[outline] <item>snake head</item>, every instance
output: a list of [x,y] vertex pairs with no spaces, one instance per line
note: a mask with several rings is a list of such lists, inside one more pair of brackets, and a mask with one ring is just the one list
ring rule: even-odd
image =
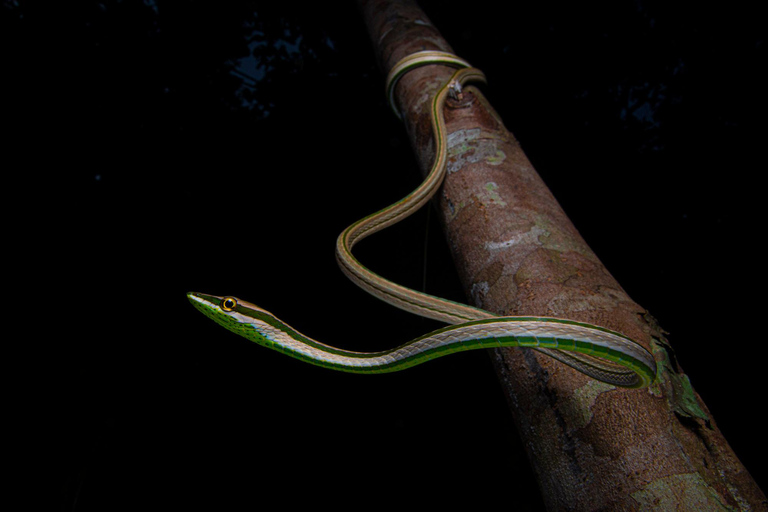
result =
[[279,350],[292,340],[301,336],[300,334],[278,319],[270,312],[251,303],[232,296],[218,296],[196,292],[189,292],[187,296],[191,303],[202,313],[223,327],[260,345]]
[[191,303],[203,314],[229,330],[238,334],[252,339],[253,323],[256,314],[265,313],[271,316],[268,312],[250,303],[231,296],[219,296],[190,291],[187,296]]

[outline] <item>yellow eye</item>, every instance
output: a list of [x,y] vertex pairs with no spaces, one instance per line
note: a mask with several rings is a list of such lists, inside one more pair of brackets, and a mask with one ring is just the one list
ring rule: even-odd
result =
[[231,297],[227,297],[222,300],[220,305],[221,309],[227,312],[231,312],[232,311],[236,308],[237,304],[237,300],[235,298]]

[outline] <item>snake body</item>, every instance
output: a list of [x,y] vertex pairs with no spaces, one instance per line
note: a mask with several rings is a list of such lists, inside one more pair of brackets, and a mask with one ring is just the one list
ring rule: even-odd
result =
[[450,324],[391,350],[368,353],[344,350],[321,343],[300,333],[271,313],[251,303],[229,296],[223,297],[194,292],[188,294],[189,301],[201,312],[229,330],[259,344],[316,365],[354,373],[381,373],[401,370],[447,354],[474,349],[506,347],[530,347],[545,353],[594,378],[618,386],[635,388],[649,385],[655,378],[656,368],[653,356],[638,343],[620,333],[589,324],[565,319],[541,317],[500,317],[487,311],[426,294],[397,284],[374,273],[359,262],[352,253],[353,246],[366,237],[402,220],[416,211],[433,197],[444,179],[447,156],[447,144],[443,108],[449,94],[459,94],[463,85],[470,81],[485,82],[484,74],[456,56],[442,52],[419,52],[404,59],[393,67],[388,79],[387,93],[394,110],[394,88],[400,77],[415,67],[430,64],[440,64],[460,68],[435,94],[431,103],[432,132],[435,143],[435,159],[427,177],[414,191],[401,200],[352,224],[339,235],[336,246],[337,260],[342,271],[361,288],[386,302],[410,312]]

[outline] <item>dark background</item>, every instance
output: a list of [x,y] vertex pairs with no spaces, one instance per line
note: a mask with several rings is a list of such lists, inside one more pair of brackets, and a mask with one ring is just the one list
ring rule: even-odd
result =
[[[25,356],[5,362],[14,378],[8,398],[25,406],[18,415],[25,464],[17,466],[31,510],[78,510],[236,509],[273,503],[368,508],[367,503],[483,507],[507,499],[519,510],[541,510],[540,499],[487,355],[481,351],[450,357],[401,374],[373,377],[346,375],[304,365],[229,334],[196,312],[184,297],[189,290],[240,296],[267,308],[313,338],[360,351],[393,347],[436,326],[371,299],[344,278],[333,261],[334,238],[347,224],[405,195],[420,178],[405,132],[384,103],[383,78],[354,2],[170,2],[166,0],[40,3],[4,0],[0,9],[2,61],[5,187],[8,277],[23,283],[8,289],[7,332]],[[766,447],[761,418],[765,348],[761,303],[753,299],[763,288],[761,184],[756,180],[765,170],[765,40],[754,3],[731,2],[710,10],[695,2],[605,1],[586,6],[572,3],[429,2],[420,3],[457,53],[488,74],[486,93],[579,230],[626,290],[668,329],[679,359],[735,451],[764,488]],[[375,270],[397,281],[463,301],[439,227],[422,214],[361,244],[358,256]]]

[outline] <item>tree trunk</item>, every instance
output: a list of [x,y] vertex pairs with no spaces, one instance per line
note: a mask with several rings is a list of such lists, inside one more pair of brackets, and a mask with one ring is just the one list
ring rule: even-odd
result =
[[[624,333],[644,344],[656,357],[659,374],[653,386],[640,390],[619,389],[593,380],[537,352],[521,349],[496,349],[490,353],[549,510],[768,510],[768,501],[722,436],[707,408],[682,372],[663,331],[643,308],[631,300],[588,247],[485,98],[471,87],[461,102],[449,101],[446,110],[449,153],[448,176],[437,200],[442,222],[466,293],[477,306],[498,314],[553,316],[598,324]],[[403,57],[421,50],[453,51],[417,5],[408,0],[359,0],[384,75]],[[430,65],[409,71],[399,82],[395,94],[422,169],[426,174],[433,159],[428,99],[453,72],[448,66]]]

